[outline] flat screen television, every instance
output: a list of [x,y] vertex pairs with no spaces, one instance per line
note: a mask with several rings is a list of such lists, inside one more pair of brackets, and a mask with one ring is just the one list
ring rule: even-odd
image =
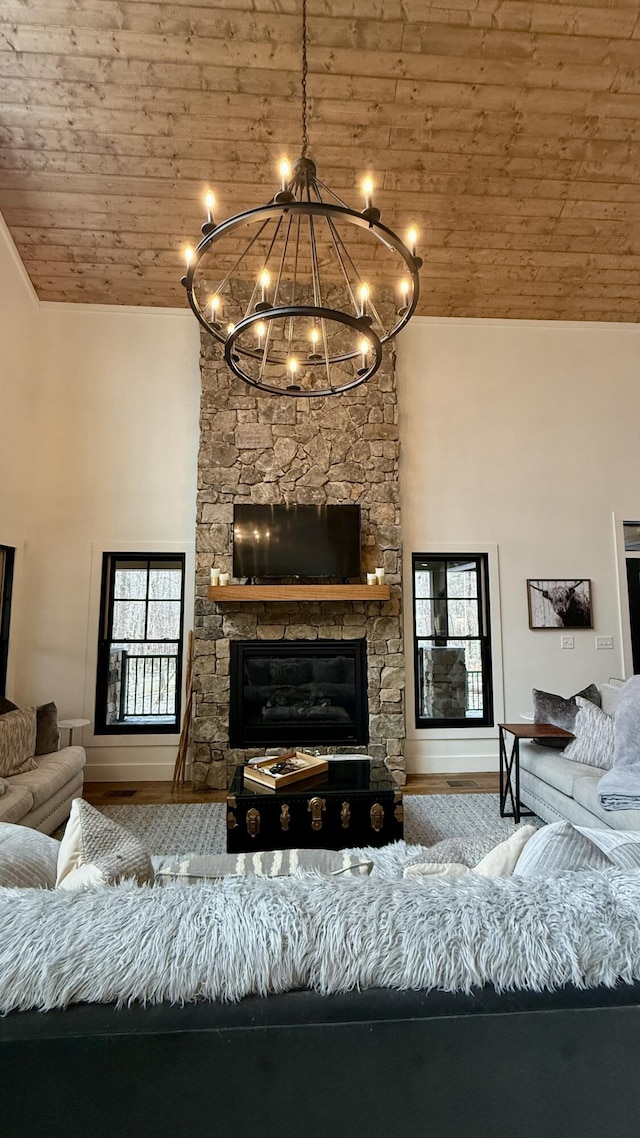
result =
[[341,578],[360,578],[361,570],[360,529],[360,505],[283,505],[235,504],[234,509],[233,540],[233,577],[270,578],[280,577]]

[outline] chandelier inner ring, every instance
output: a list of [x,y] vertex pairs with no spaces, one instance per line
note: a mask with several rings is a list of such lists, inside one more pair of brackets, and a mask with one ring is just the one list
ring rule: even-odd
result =
[[[382,340],[370,326],[363,324],[362,319],[339,310],[311,305],[288,305],[264,311],[254,312],[242,319],[225,338],[225,362],[235,375],[250,386],[271,394],[284,395],[301,398],[322,397],[342,393],[355,388],[366,382],[380,367],[383,356]],[[326,322],[339,324],[352,330],[365,340],[371,350],[368,355],[370,362],[342,384],[332,384],[322,389],[303,388],[293,383],[283,387],[268,384],[246,372],[241,365],[240,346],[236,343],[242,335],[260,322],[268,323],[299,318],[311,318],[319,323]],[[300,360],[300,370],[317,365],[327,366],[356,357],[361,352],[355,351],[339,357],[323,357],[318,360]],[[243,357],[263,358],[286,366],[282,357],[267,357],[259,350],[252,349],[242,352]]]

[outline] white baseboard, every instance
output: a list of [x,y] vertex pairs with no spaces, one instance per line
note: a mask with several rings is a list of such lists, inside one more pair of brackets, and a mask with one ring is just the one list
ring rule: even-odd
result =
[[85,768],[85,782],[118,782],[173,781],[174,764],[161,762],[143,763],[102,763],[88,762]]
[[496,772],[499,770],[499,763],[497,758],[482,756],[470,756],[466,755],[457,757],[440,757],[434,756],[428,757],[422,756],[411,760],[407,759],[407,774],[454,774]]
[[448,774],[494,772],[499,770],[499,761],[498,740],[494,738],[477,738],[468,740],[454,739],[407,739],[405,743],[405,757],[408,774]]

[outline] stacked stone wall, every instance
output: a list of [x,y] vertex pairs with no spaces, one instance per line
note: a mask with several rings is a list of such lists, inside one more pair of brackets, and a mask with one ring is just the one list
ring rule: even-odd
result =
[[[399,445],[394,353],[387,347],[383,365],[370,382],[343,395],[310,399],[273,396],[254,391],[230,374],[215,342],[204,332],[201,345],[202,386],[196,541],[195,700],[192,761],[195,787],[224,788],[235,766],[265,750],[230,750],[228,728],[230,643],[232,639],[291,640],[367,638],[370,744],[362,750],[384,760],[399,784],[404,782],[404,686],[405,680],[401,593],[402,555],[398,473]],[[231,573],[233,504],[237,503],[360,503],[362,514],[362,576],[383,564],[392,591],[389,602],[212,603],[206,597],[211,565]]]

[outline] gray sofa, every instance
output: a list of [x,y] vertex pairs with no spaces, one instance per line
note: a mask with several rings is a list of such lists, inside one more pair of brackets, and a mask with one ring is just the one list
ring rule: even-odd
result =
[[[598,783],[606,770],[574,762],[564,757],[563,752],[528,742],[520,742],[520,801],[545,821],[551,823],[565,819],[580,825],[595,828],[640,831],[640,810],[605,811],[601,806],[598,797]],[[620,688],[605,684],[600,689],[603,710],[613,716]]]
[[36,756],[36,769],[4,778],[8,788],[0,797],[0,822],[14,823],[30,827],[50,835],[68,818],[73,798],[82,797],[84,771],[86,757],[84,748],[80,746],[70,746],[53,753]]

